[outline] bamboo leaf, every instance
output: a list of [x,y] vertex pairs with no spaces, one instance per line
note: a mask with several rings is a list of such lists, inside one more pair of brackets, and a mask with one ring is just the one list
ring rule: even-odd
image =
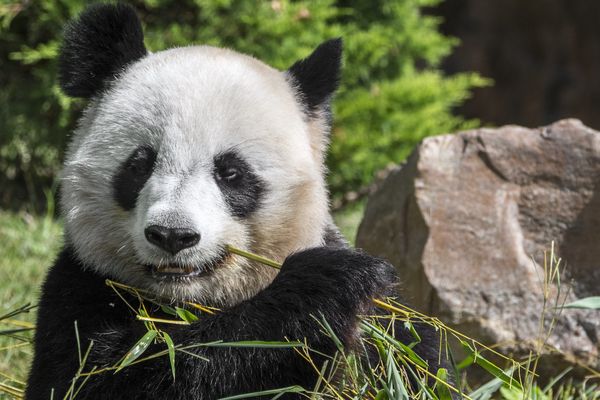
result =
[[388,343],[399,351],[403,354],[415,364],[423,368],[427,369],[428,367],[426,361],[422,358],[409,347],[388,334],[383,330],[368,322],[363,320],[361,323],[361,326],[364,331],[371,336],[383,340]]
[[386,355],[387,359],[387,369],[388,381],[389,399],[395,399],[408,400],[409,396],[403,380],[397,366],[395,358],[392,353],[388,351]]
[[236,347],[265,348],[290,348],[303,347],[305,343],[299,342],[288,342],[266,341],[240,341],[238,342],[220,342],[210,343],[203,345],[206,347]]
[[412,348],[417,344],[421,342],[421,338],[417,331],[416,330],[413,323],[408,320],[404,323],[405,328],[409,329],[410,332],[415,339],[415,342],[410,343],[408,346]]
[[461,343],[466,352],[470,354],[473,358],[475,363],[492,375],[501,380],[507,385],[516,387],[519,390],[523,391],[521,384],[511,376],[507,375],[503,370],[485,358],[474,349],[470,345],[470,344],[462,340]]
[[571,303],[565,305],[561,308],[585,309],[600,309],[600,296],[593,296],[577,300]]
[[274,399],[279,397],[284,394],[289,393],[300,393],[305,392],[305,389],[300,386],[294,385],[296,386],[291,386],[278,389],[274,389],[263,391],[243,394],[225,397],[218,400],[234,400],[251,398],[255,398],[260,396],[273,395],[277,395]]
[[345,349],[342,343],[333,330],[323,314],[321,312],[321,320],[319,321],[336,346],[337,350],[341,352]]
[[175,310],[178,316],[183,320],[189,323],[192,323],[198,321],[198,317],[192,313],[188,310],[179,307],[175,307]]
[[169,315],[174,316],[178,316],[177,312],[176,312],[175,308],[172,307],[167,305],[161,304],[160,306],[162,311]]
[[175,381],[176,376],[175,363],[175,346],[172,339],[169,334],[163,331],[161,333],[164,340],[168,348],[169,355],[169,359],[171,367],[173,377],[173,381]]
[[493,395],[493,394],[497,392],[503,384],[502,380],[498,378],[493,378],[493,379],[481,386],[477,389],[468,395],[470,399],[477,400],[489,400]]
[[375,398],[375,400],[386,400],[388,399],[386,391],[386,389],[380,389],[376,395]]
[[115,373],[126,367],[142,355],[153,342],[156,337],[158,332],[154,330],[150,330],[133,346],[125,356],[123,360],[117,369]]
[[446,384],[448,383],[448,376],[446,368],[439,368],[436,375],[441,382],[436,382],[435,387],[437,393],[440,400],[452,400],[452,396],[449,388]]

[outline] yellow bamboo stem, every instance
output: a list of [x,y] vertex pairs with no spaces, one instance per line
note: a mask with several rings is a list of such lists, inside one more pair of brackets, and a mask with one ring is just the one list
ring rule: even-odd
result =
[[226,245],[226,249],[231,253],[239,255],[246,258],[272,267],[277,269],[281,269],[281,264],[277,262],[261,256],[236,248],[230,245]]
[[180,320],[161,319],[161,318],[146,317],[139,315],[135,315],[138,320],[150,322],[154,322],[170,324],[179,325],[189,325],[190,323],[186,321]]

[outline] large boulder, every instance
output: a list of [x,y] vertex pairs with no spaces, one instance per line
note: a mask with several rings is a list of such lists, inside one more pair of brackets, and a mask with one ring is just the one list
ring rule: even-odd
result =
[[[406,298],[418,309],[436,316],[467,334],[490,344],[500,343],[505,351],[526,355],[540,337],[540,320],[543,309],[544,252],[549,251],[554,241],[555,253],[567,263],[560,286],[561,302],[600,294],[600,133],[586,127],[579,120],[564,120],[536,130],[511,125],[496,129],[482,129],[428,138],[417,147],[404,166],[394,170],[370,198],[357,236],[357,246],[389,260],[398,268]],[[553,374],[574,360],[589,366],[599,367],[600,310],[563,310],[548,340],[548,361],[539,364]],[[546,330],[551,323],[552,303],[546,307]],[[548,288],[550,300],[557,294],[556,284]]]

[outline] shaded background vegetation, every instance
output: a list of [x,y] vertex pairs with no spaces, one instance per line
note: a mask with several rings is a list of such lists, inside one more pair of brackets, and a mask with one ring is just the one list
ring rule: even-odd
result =
[[600,99],[600,25],[598,21],[600,14],[600,2],[585,0],[512,0],[492,1],[470,0],[446,0],[431,12],[444,18],[440,28],[441,32],[460,38],[460,43],[444,61],[441,67],[448,73],[473,70],[493,79],[495,85],[475,90],[472,98],[459,108],[460,115],[475,117],[493,125],[516,124],[532,127],[546,125],[564,118],[579,118],[588,126],[600,128],[600,114],[597,110]]
[[[143,21],[148,49],[155,51],[174,46],[201,44],[229,47],[252,55],[280,69],[286,69],[296,60],[306,56],[314,47],[327,38],[342,36],[345,40],[344,72],[342,85],[334,104],[336,117],[329,163],[331,190],[335,198],[369,183],[375,172],[390,163],[401,161],[418,141],[425,136],[447,132],[475,125],[477,120],[465,120],[451,111],[468,97],[471,88],[484,85],[485,81],[476,74],[464,73],[447,76],[440,70],[440,64],[456,44],[456,40],[438,33],[439,18],[422,14],[422,8],[437,5],[440,0],[365,1],[333,0],[307,1],[187,0],[132,0]],[[0,208],[43,210],[46,203],[45,189],[54,188],[66,142],[85,103],[66,98],[57,87],[56,64],[62,29],[65,23],[84,8],[88,2],[81,0],[4,1],[0,5],[0,152]]]

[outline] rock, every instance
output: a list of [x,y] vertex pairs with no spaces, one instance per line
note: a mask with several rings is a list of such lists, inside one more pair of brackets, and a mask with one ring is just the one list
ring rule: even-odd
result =
[[[579,120],[564,120],[538,130],[509,125],[496,129],[482,129],[428,138],[417,147],[404,166],[395,170],[370,198],[357,236],[357,245],[372,254],[386,258],[398,268],[405,296],[416,308],[440,318],[464,333],[488,344],[500,343],[503,351],[525,356],[540,336],[539,323],[543,308],[544,250],[550,250],[553,240],[555,252],[566,261],[567,268],[561,280],[560,299],[565,301],[600,294],[600,133],[586,127]],[[599,369],[600,310],[562,310],[547,344],[561,352],[547,350],[547,362],[540,362],[541,373],[555,374],[574,361]],[[548,304],[546,323],[548,329],[553,304]],[[556,297],[557,286],[549,287],[551,300]]]

